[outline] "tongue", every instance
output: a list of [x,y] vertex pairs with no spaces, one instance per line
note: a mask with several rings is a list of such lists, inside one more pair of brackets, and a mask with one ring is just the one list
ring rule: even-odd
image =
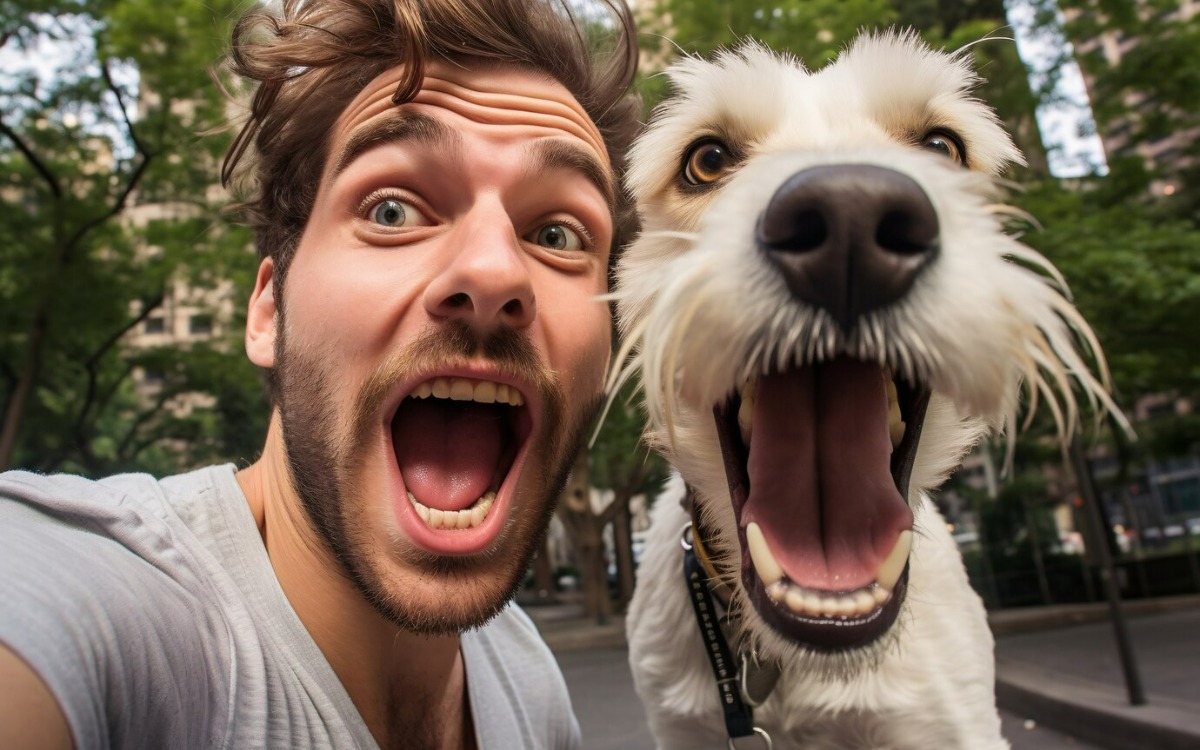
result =
[[440,510],[461,510],[468,507],[488,491],[498,464],[504,441],[504,421],[494,407],[470,402],[449,402],[433,399],[417,400],[411,399],[404,402],[393,422],[392,433],[395,454],[405,486],[423,505]]
[[747,466],[750,491],[741,515],[742,525],[757,521],[772,552],[791,581],[805,587],[836,591],[856,588],[874,582],[878,569],[894,546],[900,531],[911,528],[912,515],[896,487],[890,471],[891,444],[888,434],[888,409],[883,373],[878,365],[840,359],[828,364],[760,378],[755,405],[753,433]]

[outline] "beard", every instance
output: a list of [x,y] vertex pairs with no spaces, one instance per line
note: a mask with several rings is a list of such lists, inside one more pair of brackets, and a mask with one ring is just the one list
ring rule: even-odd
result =
[[[467,324],[456,319],[427,329],[415,340],[381,364],[358,391],[348,420],[337,415],[337,389],[332,380],[337,355],[288,346],[284,316],[280,309],[276,355],[280,413],[285,453],[291,481],[317,539],[328,549],[359,592],[380,615],[402,629],[420,635],[450,634],[481,626],[497,614],[514,597],[532,559],[544,540],[553,512],[586,432],[601,403],[599,394],[567,414],[562,386],[555,374],[543,365],[529,338],[506,326],[481,337]],[[539,431],[527,439],[533,442],[514,489],[516,496],[501,531],[483,553],[467,556],[435,555],[391,534],[384,541],[367,521],[376,507],[390,498],[373,496],[363,486],[371,470],[366,458],[377,453],[380,409],[397,380],[433,371],[449,363],[480,357],[508,376],[534,385],[543,405]]]

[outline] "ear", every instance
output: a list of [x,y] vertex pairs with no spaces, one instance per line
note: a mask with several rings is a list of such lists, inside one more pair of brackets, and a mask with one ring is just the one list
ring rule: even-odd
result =
[[250,298],[248,306],[245,339],[246,352],[250,360],[256,365],[266,368],[274,367],[277,308],[274,296],[273,271],[273,259],[265,258],[259,266],[254,290]]

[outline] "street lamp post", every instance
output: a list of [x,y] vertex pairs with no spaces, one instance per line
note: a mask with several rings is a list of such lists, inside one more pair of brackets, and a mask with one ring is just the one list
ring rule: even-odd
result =
[[1080,437],[1080,427],[1076,425],[1075,433],[1070,442],[1069,452],[1074,471],[1094,541],[1090,546],[1095,548],[1103,585],[1109,607],[1130,704],[1135,706],[1146,705],[1146,699],[1122,607],[1112,556],[1105,540],[1105,530],[1101,521],[1099,502],[1092,482],[1092,478]]

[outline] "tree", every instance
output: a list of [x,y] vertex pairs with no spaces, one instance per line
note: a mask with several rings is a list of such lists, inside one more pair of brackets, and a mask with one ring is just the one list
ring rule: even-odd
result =
[[[1195,135],[1200,132],[1200,103],[1194,93],[1200,86],[1200,15],[1187,15],[1180,0],[1061,0],[1061,5],[1071,19],[1065,26],[1069,39],[1088,40],[1104,37],[1120,42],[1115,61],[1106,57],[1106,45],[1097,45],[1079,61],[1093,79],[1091,98],[1099,128],[1110,133],[1124,131],[1126,158],[1117,166],[1130,173],[1130,180],[1171,179],[1177,183],[1175,192],[1165,203],[1176,215],[1194,222],[1200,221],[1200,143]],[[1134,146],[1159,142],[1174,139],[1173,153],[1150,164],[1134,153]]]
[[1025,193],[1015,200],[1040,222],[1042,228],[1028,232],[1023,239],[1054,262],[1069,282],[1077,307],[1091,323],[1107,353],[1117,390],[1127,404],[1140,395],[1175,390],[1186,395],[1200,393],[1200,334],[1193,319],[1200,306],[1200,230],[1190,222],[1165,216],[1155,205],[1142,202],[1137,195],[1122,200],[1112,194],[1106,178],[1098,178],[1086,189],[1066,190],[1061,183],[1046,181],[1027,184]]
[[[58,71],[23,64],[0,80],[0,163],[8,180],[0,187],[0,292],[6,304],[0,330],[0,469],[17,464],[43,470],[69,469],[95,475],[129,469],[174,470],[210,457],[223,436],[262,433],[264,418],[250,419],[243,403],[259,390],[253,372],[231,338],[218,336],[185,349],[131,348],[127,340],[168,302],[193,293],[207,305],[206,289],[245,294],[253,269],[246,232],[231,227],[219,217],[220,202],[210,196],[227,138],[201,138],[197,134],[224,122],[227,104],[209,77],[209,68],[219,58],[236,2],[181,5],[168,13],[150,0],[87,0],[79,2],[0,3],[0,51],[12,59],[59,60]],[[237,318],[214,311],[217,332],[240,331]],[[156,374],[158,385],[139,385],[137,374]]]
[[613,602],[608,590],[607,562],[604,531],[611,523],[618,582],[617,605],[624,607],[632,594],[634,564],[631,545],[630,501],[638,495],[653,497],[666,479],[667,469],[665,462],[642,443],[641,436],[644,421],[633,397],[635,387],[630,383],[617,394],[604,417],[591,450],[581,451],[558,512],[578,559],[584,602],[584,616],[603,622],[613,613]]

